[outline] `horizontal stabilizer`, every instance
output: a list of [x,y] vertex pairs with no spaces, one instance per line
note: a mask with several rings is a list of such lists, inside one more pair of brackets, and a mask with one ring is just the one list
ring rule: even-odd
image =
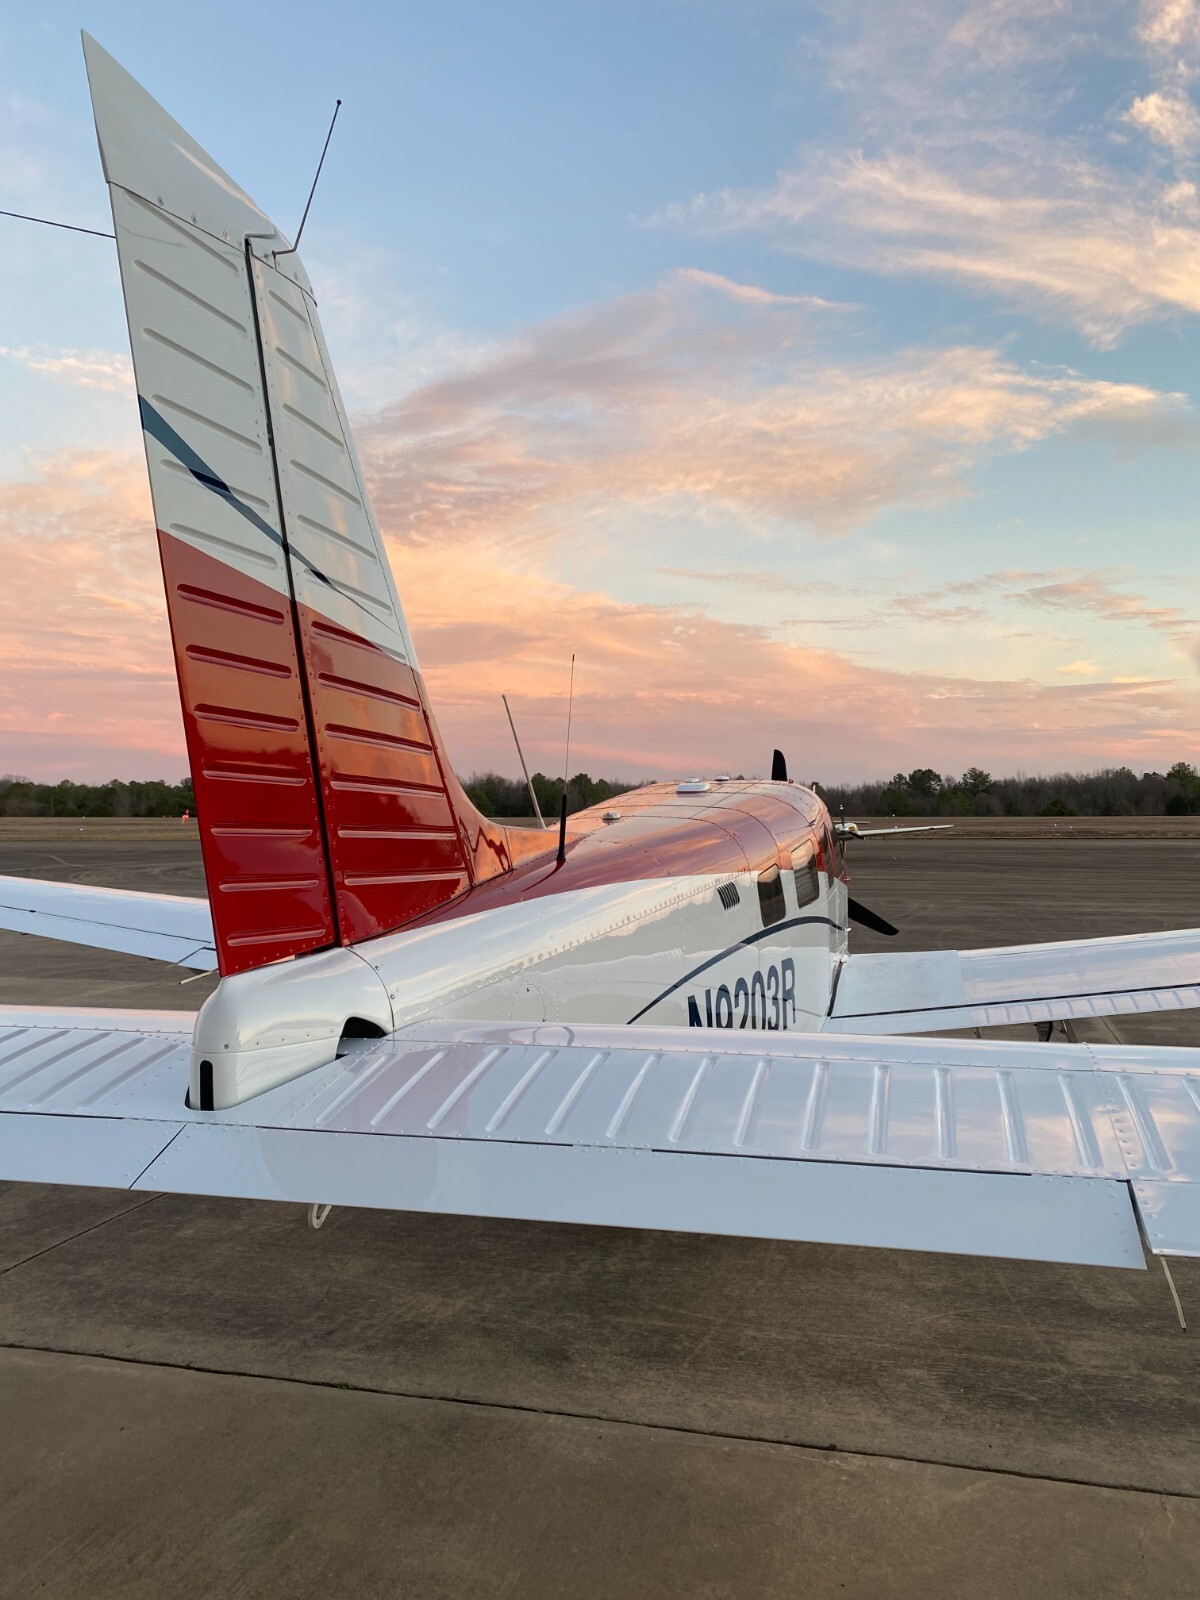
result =
[[0,929],[165,961],[201,971],[215,970],[217,959],[209,907],[206,900],[0,876]]
[[184,1107],[190,1031],[103,1026],[98,1015],[0,1011],[0,1178],[109,1184],[127,1188],[928,1250],[1132,1267],[1143,1266],[1138,1217],[1152,1248],[1166,1254],[1200,1254],[1200,1052],[938,1040],[856,1038],[659,1028],[428,1024],[402,1031],[230,1110],[204,1113]]
[[874,1034],[924,1032],[1187,1009],[1200,1006],[1200,929],[961,951],[890,952],[850,955],[842,966],[826,1031],[847,1034],[866,1032]]

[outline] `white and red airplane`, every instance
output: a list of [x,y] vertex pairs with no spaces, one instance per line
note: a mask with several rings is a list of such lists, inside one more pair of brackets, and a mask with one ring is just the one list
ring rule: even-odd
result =
[[642,788],[546,831],[507,829],[482,817],[464,795],[438,732],[323,340],[313,293],[296,251],[238,185],[92,39],[84,48],[117,242],[209,897],[202,901],[9,879],[0,882],[0,926],[221,972],[199,1014],[7,1009],[0,1012],[0,1177],[1144,1266],[1143,1238],[1158,1255],[1200,1253],[1200,1051],[902,1037],[913,1032],[1200,1006],[1200,930],[989,950],[850,955],[846,922],[869,914],[849,900],[838,826],[814,792],[787,781],[695,781]]

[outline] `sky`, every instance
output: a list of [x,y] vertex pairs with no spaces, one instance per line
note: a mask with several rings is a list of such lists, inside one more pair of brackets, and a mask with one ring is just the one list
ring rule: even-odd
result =
[[[1138,772],[1196,758],[1200,715],[1200,321],[1200,0],[829,0],[570,0],[385,5],[45,3],[0,18],[0,206],[102,229],[110,227],[78,36],[86,27],[291,235],[295,231],[335,99],[344,100],[302,251],[436,713],[459,772],[519,770],[499,694],[508,692],[532,767],[562,769],[570,656],[576,654],[571,769],[627,778],[768,770],[777,745],[801,780],[859,781],[918,766],[1038,772],[1128,764]],[[180,776],[186,765],[113,242],[0,218],[0,769],[42,779]]]

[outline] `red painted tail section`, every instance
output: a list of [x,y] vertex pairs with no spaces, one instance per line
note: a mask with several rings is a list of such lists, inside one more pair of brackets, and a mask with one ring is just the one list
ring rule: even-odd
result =
[[299,616],[310,687],[320,778],[342,939],[350,943],[394,928],[456,896],[481,878],[506,870],[513,862],[507,831],[480,818],[453,779],[438,739],[419,674],[381,648],[301,607]]
[[281,595],[168,533],[158,535],[220,972],[227,975],[338,942],[290,603]]
[[[449,767],[418,674],[366,640],[290,603],[284,596],[165,532],[159,540],[220,970],[228,975],[339,942],[348,945],[394,929],[549,847],[544,836],[491,824],[472,807]],[[319,760],[312,760],[301,666],[296,647],[297,626],[303,643],[313,731]]]

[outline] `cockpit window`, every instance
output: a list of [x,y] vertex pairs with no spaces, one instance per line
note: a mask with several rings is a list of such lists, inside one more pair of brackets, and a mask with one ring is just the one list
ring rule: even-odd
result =
[[810,904],[818,898],[820,890],[816,855],[814,843],[810,840],[792,851],[793,870],[798,908]]
[[757,882],[760,907],[763,925],[766,927],[783,920],[786,910],[782,879],[778,865],[774,865],[759,874]]

